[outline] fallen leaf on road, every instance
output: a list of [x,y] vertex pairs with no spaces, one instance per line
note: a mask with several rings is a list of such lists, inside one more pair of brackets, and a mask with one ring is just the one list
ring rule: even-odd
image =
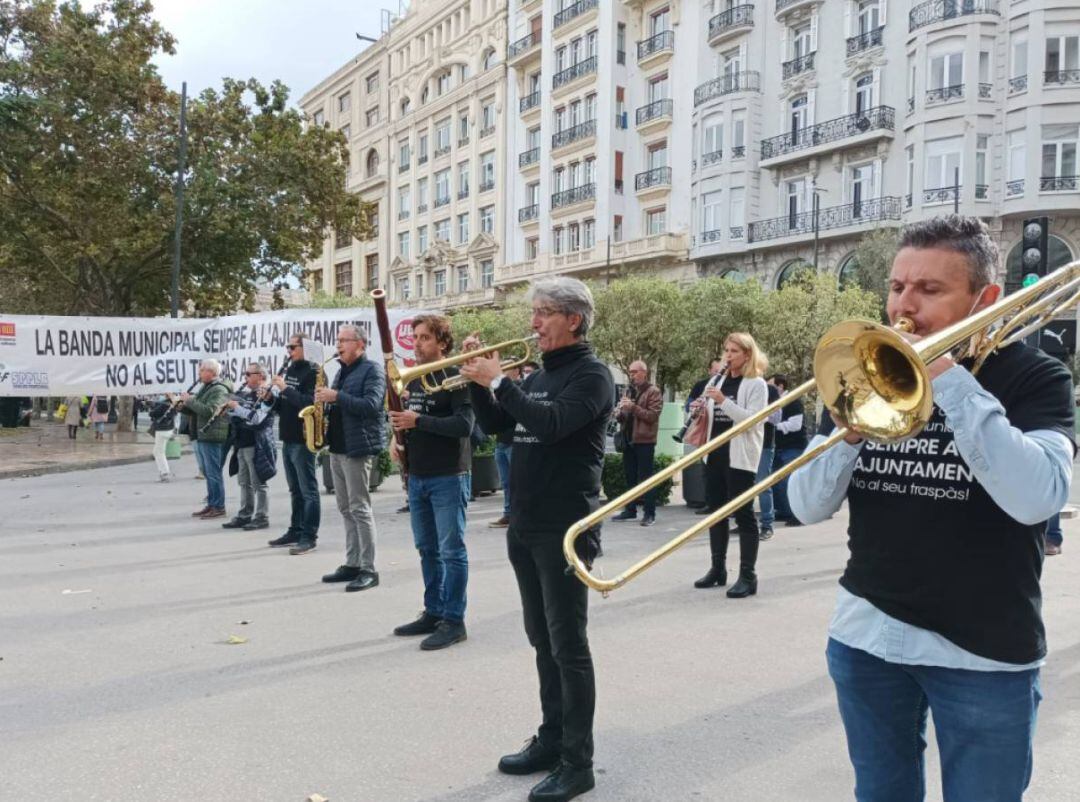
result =
[[241,645],[247,643],[248,639],[244,637],[234,635],[230,635],[227,640],[225,644],[232,645]]
[[236,623],[239,625],[247,625],[251,623],[250,621],[246,620],[241,620]]
[[317,794],[312,794],[307,797],[306,802],[329,802],[329,800],[325,797],[320,794],[316,793]]
[[62,595],[71,595],[88,593],[92,592],[92,589],[82,589],[78,590],[66,589],[62,591]]

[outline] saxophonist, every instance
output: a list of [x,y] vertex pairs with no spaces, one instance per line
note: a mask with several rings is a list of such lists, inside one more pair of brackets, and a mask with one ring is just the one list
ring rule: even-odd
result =
[[275,408],[279,416],[279,433],[282,444],[282,459],[291,502],[290,524],[286,532],[278,538],[269,541],[270,547],[290,547],[290,554],[303,554],[315,549],[321,514],[315,458],[305,445],[303,427],[299,414],[300,410],[313,403],[317,368],[305,359],[303,335],[298,333],[291,336],[286,347],[289,363],[284,375],[277,375],[272,379],[271,393],[275,400]]
[[344,590],[352,592],[365,590],[379,585],[379,576],[375,568],[376,528],[372,511],[369,486],[372,466],[385,445],[384,398],[386,389],[385,376],[381,365],[365,356],[367,342],[365,334],[358,326],[348,325],[338,328],[337,351],[340,367],[330,387],[317,387],[314,394],[315,402],[328,405],[326,437],[338,508],[344,520],[346,547],[346,563],[322,578],[327,583],[348,582]]

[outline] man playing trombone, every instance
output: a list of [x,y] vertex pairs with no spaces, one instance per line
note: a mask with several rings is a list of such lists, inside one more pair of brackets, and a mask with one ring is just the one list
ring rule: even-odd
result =
[[[537,733],[520,752],[502,757],[498,770],[519,776],[541,771],[552,772],[529,793],[531,802],[566,801],[594,787],[592,766],[595,681],[587,631],[587,587],[567,572],[561,541],[568,526],[597,508],[607,424],[614,405],[614,385],[609,369],[597,358],[585,338],[593,318],[593,299],[587,287],[576,279],[562,277],[537,281],[530,290],[533,328],[544,365],[518,385],[504,377],[498,355],[480,356],[462,365],[460,374],[472,381],[470,393],[479,423],[486,433],[514,430],[513,457],[510,467],[511,505],[507,544],[521,596],[526,634],[537,655],[542,721]],[[596,538],[580,538],[587,563],[595,556]],[[472,351],[479,343],[467,339],[464,348]]]
[[[1072,385],[1069,371],[1059,361],[1017,342],[991,354],[973,376],[971,363],[943,356],[928,364],[935,405],[930,421],[916,437],[889,446],[863,440],[857,430],[792,474],[788,490],[793,513],[807,524],[823,520],[849,500],[849,555],[829,632],[827,659],[847,737],[859,802],[914,802],[924,798],[924,755],[927,714],[932,711],[941,756],[944,799],[952,801],[1019,802],[1032,772],[1032,740],[1040,693],[1039,673],[1047,655],[1039,585],[1044,524],[1068,499],[1074,451]],[[905,227],[890,274],[887,310],[891,321],[907,318],[913,325],[912,342],[934,334],[993,304],[1001,290],[993,281],[999,254],[982,221],[950,215]]]

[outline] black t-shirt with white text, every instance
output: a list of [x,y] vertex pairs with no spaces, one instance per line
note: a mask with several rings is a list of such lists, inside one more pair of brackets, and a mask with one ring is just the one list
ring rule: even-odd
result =
[[[452,391],[442,391],[431,394],[425,393],[419,378],[408,385],[409,396],[405,404],[406,409],[434,418],[447,418],[461,413],[463,409],[469,421],[462,436],[449,436],[431,431],[422,430],[419,426],[406,432],[406,449],[410,474],[417,476],[446,476],[466,473],[471,470],[471,452],[469,436],[473,423],[473,419],[468,391],[464,388]],[[439,380],[458,374],[457,370],[452,368],[439,376]]]
[[[1040,660],[1047,652],[1042,617],[1040,581],[1045,523],[1023,524],[1009,516],[984,489],[958,451],[948,419],[935,404],[932,419],[918,436],[893,444],[864,443],[857,458],[847,494],[850,510],[849,537],[850,558],[840,582],[845,588],[896,619],[938,633],[968,652],[990,659],[1020,665]],[[1025,345],[1014,343],[988,358],[976,377],[981,386],[1001,402],[1010,425],[1024,432],[1039,430],[1059,431],[1073,441],[1074,404],[1071,375],[1061,362]],[[827,414],[822,422],[822,434],[834,428]]]
[[[733,427],[733,420],[721,408],[720,404],[715,404],[711,433],[712,439]],[[735,401],[742,380],[741,376],[736,377],[728,376],[723,381],[720,388],[723,395]]]

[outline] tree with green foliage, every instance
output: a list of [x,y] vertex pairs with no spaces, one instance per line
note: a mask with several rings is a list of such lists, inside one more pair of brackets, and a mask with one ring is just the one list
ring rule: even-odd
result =
[[898,249],[899,230],[894,228],[878,228],[864,236],[857,245],[854,254],[856,266],[855,281],[863,289],[874,293],[879,299],[881,320],[885,319],[884,314],[888,291],[888,280],[893,260]]
[[373,307],[374,303],[368,294],[354,295],[349,295],[338,293],[328,293],[324,291],[312,293],[304,307],[318,309],[345,308],[364,308]]
[[[523,297],[516,296],[507,300],[501,308],[485,307],[466,307],[453,310],[450,314],[455,343],[459,346],[467,336],[476,333],[485,344],[492,345],[510,340],[526,337],[531,334],[531,307],[525,303]],[[514,353],[500,354],[504,358],[518,357],[519,353],[516,349]],[[533,352],[535,357],[536,351],[534,347]]]
[[755,332],[767,292],[757,280],[737,281],[729,278],[709,277],[690,285],[686,290],[681,327],[683,331],[685,359],[678,377],[677,386],[684,389],[703,376],[710,361],[722,355],[724,342],[728,334],[738,331]]
[[[175,53],[175,39],[154,20],[147,0],[111,0],[89,9],[74,0],[10,0],[0,3],[0,229],[4,234],[0,255],[0,308],[58,314],[157,315],[169,309],[175,209],[174,186],[178,164],[179,96],[165,87],[151,60],[159,53]],[[182,241],[181,298],[183,306],[203,315],[251,308],[257,280],[279,285],[301,273],[301,265],[321,253],[326,232],[335,230],[360,239],[369,236],[366,205],[345,190],[346,142],[340,133],[321,126],[305,126],[301,113],[287,106],[288,90],[279,81],[266,88],[256,81],[225,79],[220,90],[208,89],[188,104],[189,141]]]

